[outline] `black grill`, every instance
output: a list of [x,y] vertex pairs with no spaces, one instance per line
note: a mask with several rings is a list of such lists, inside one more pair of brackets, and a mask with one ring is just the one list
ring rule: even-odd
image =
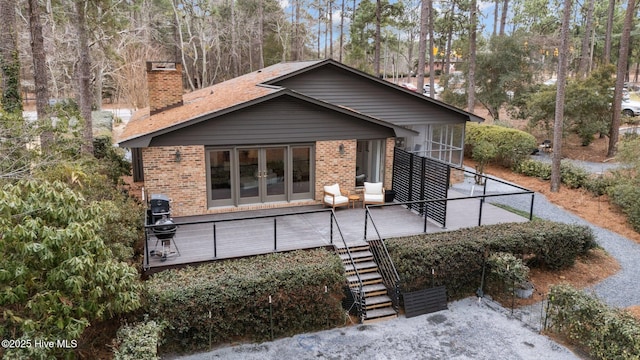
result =
[[150,225],[164,225],[162,226],[155,226],[151,228],[153,233],[158,239],[163,240],[172,239],[175,235],[177,227],[170,217],[170,208],[169,199],[167,196],[160,194],[152,194],[149,205],[150,221]]

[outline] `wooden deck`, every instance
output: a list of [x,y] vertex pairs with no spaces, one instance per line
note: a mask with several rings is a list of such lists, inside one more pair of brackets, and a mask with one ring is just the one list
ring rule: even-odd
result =
[[[344,247],[341,233],[346,243],[350,244],[364,240],[365,210],[361,208],[350,209],[340,208],[335,211],[336,221],[332,223],[330,209],[321,210],[323,206],[319,205],[188,217],[174,218],[179,227],[171,244],[173,252],[165,261],[157,255],[148,255],[146,250],[144,260],[152,272],[168,267],[284,251],[332,246]],[[387,206],[370,209],[370,213],[376,228],[374,229],[371,220],[367,220],[367,239],[377,238],[376,229],[382,238],[412,235],[424,233],[424,218],[402,206]],[[427,233],[455,230],[461,228],[477,226],[480,209],[480,199],[463,199],[448,201],[446,228],[427,220]],[[485,225],[507,222],[524,222],[529,220],[485,202],[483,206],[481,223]],[[149,254],[154,250],[158,252],[162,249],[162,242],[150,235],[148,242]],[[467,196],[452,190],[449,193],[449,199]],[[236,220],[245,217],[261,217],[261,218],[246,220]]]

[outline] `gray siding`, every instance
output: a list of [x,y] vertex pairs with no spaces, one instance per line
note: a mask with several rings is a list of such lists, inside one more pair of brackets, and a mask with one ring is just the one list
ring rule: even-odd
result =
[[440,104],[432,102],[427,98],[421,95],[413,96],[400,89],[380,84],[374,81],[332,65],[327,65],[272,84],[285,87],[315,98],[350,108],[396,125],[405,126],[413,124],[448,123],[464,122],[468,120],[468,116],[449,109]]
[[375,139],[391,137],[395,136],[393,129],[300,100],[288,95],[283,96],[260,103],[165,134],[154,137],[148,146],[203,145],[234,145],[265,144],[311,142],[321,140],[359,139]]

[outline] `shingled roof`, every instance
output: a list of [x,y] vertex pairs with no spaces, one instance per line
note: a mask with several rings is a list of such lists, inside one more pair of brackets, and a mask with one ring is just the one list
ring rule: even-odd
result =
[[185,123],[202,116],[231,108],[283,90],[282,88],[265,85],[261,84],[275,78],[292,73],[321,62],[322,61],[308,61],[280,63],[201,89],[183,95],[184,105],[160,112],[151,116],[149,107],[140,110],[135,113],[118,139],[120,143]]

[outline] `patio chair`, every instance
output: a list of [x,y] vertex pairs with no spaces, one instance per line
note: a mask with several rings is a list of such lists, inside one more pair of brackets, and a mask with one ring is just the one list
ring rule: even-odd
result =
[[375,183],[365,182],[364,184],[363,205],[364,208],[366,204],[385,204],[385,197],[384,192],[383,183],[379,182],[380,183]]
[[339,184],[336,184],[328,186],[324,186],[323,203],[324,206],[329,206],[334,209],[341,206],[348,206],[349,204],[348,193],[345,193],[340,190]]

